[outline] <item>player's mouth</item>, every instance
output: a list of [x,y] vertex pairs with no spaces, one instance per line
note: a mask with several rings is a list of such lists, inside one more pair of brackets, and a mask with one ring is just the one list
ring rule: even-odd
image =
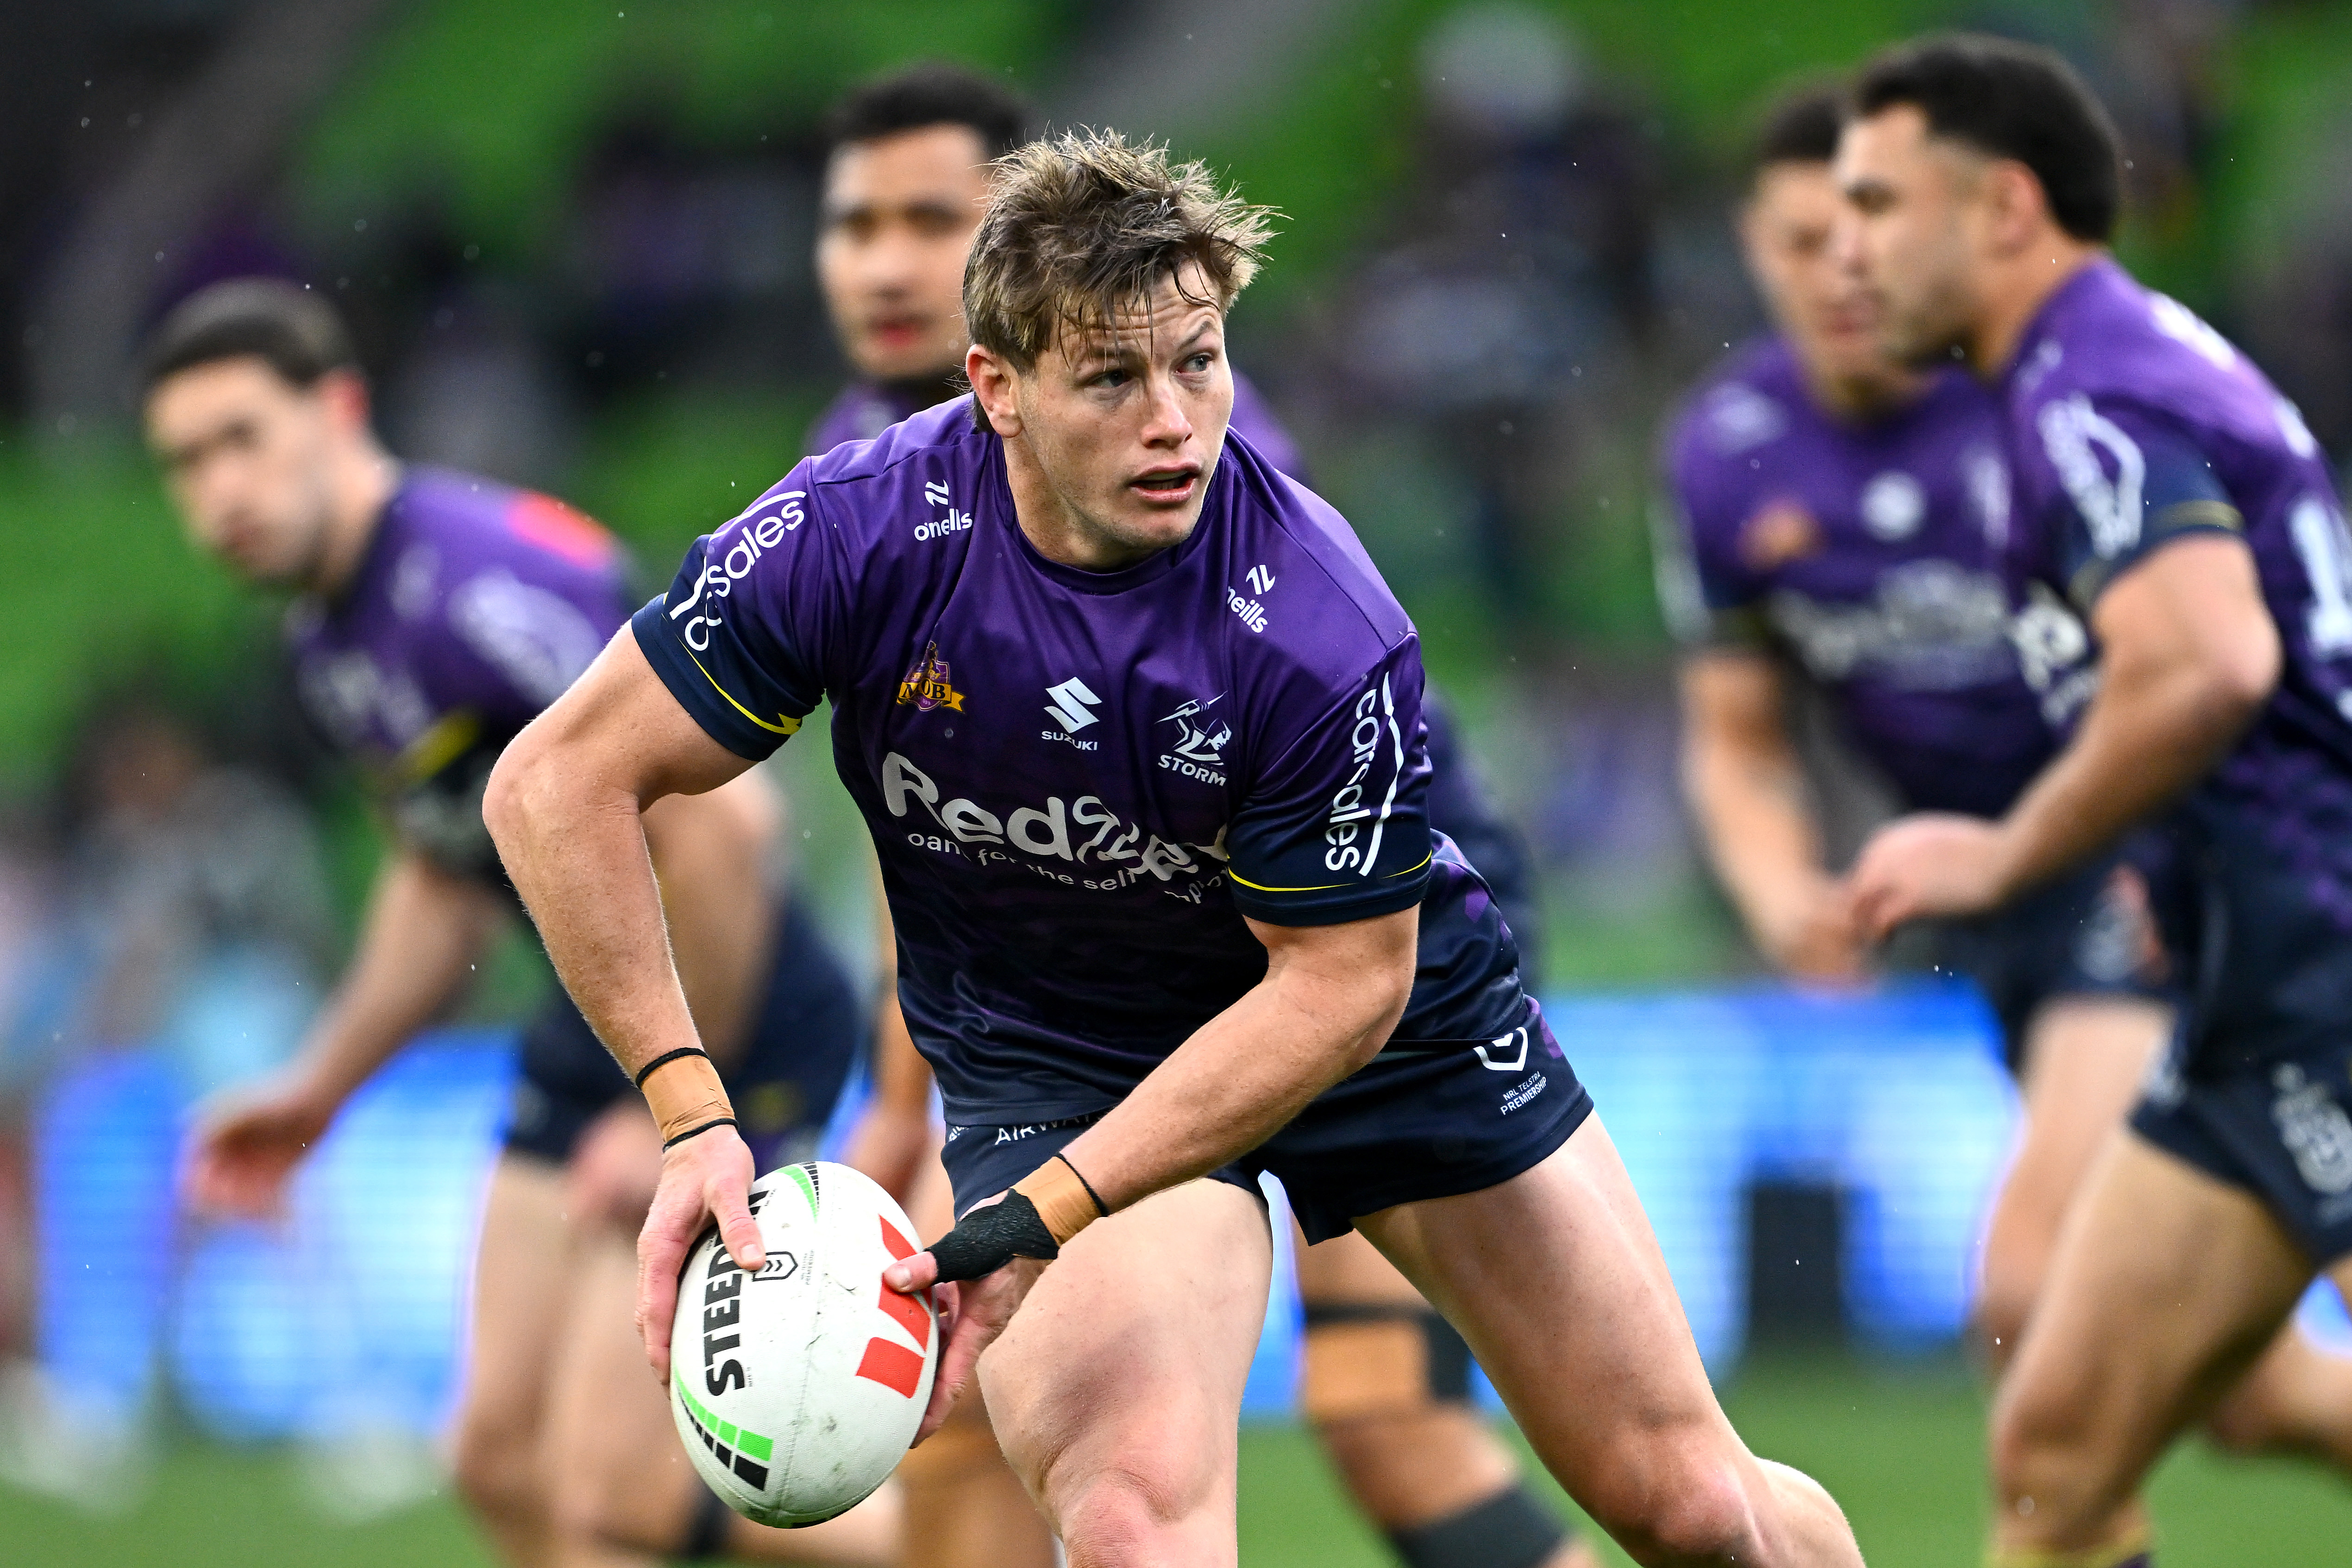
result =
[[872,319],[867,325],[868,336],[876,345],[887,349],[898,350],[916,346],[926,335],[929,330],[928,319],[919,315],[895,315]]
[[1146,502],[1157,505],[1180,504],[1191,499],[1200,482],[1201,469],[1197,464],[1151,470],[1129,480],[1129,488]]

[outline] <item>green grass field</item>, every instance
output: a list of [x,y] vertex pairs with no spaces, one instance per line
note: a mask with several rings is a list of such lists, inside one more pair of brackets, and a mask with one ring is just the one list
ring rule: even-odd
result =
[[[1809,1469],[1832,1488],[1853,1516],[1869,1561],[1879,1568],[1967,1568],[1979,1561],[1981,1516],[1980,1399],[1965,1372],[1954,1365],[1881,1371],[1849,1360],[1771,1361],[1749,1366],[1726,1392],[1734,1418],[1759,1451]],[[175,1453],[143,1508],[123,1518],[94,1520],[49,1505],[0,1493],[0,1563],[53,1568],[485,1568],[490,1561],[452,1501],[441,1499],[379,1522],[357,1526],[328,1524],[304,1510],[289,1458],[191,1446]],[[2155,1490],[2167,1568],[2318,1568],[2352,1563],[2352,1489],[2297,1465],[2223,1460],[2192,1446],[2173,1456]],[[1381,1568],[1389,1562],[1375,1537],[1351,1514],[1309,1437],[1287,1426],[1254,1426],[1244,1433],[1241,1512],[1242,1562],[1288,1568]]]

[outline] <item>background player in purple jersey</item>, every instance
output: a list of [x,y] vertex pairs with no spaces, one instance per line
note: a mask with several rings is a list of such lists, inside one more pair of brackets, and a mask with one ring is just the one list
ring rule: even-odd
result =
[[[1669,440],[1670,485],[1678,507],[1659,560],[1669,615],[1691,648],[1681,673],[1688,789],[1712,858],[1765,954],[1796,976],[1837,981],[1860,974],[1864,948],[1848,893],[1829,868],[1794,734],[1794,680],[1827,694],[1844,741],[1889,784],[1902,806],[1996,817],[2048,760],[2056,743],[2010,643],[2003,560],[2012,507],[1994,399],[1961,370],[1913,371],[1886,358],[1857,282],[1840,269],[1829,244],[1841,201],[1831,175],[1843,107],[1838,90],[1820,86],[1785,99],[1766,121],[1739,227],[1748,264],[1778,331],[1738,353],[1694,395]],[[1979,1339],[1996,1371],[2013,1355],[2071,1198],[2105,1137],[2121,1121],[2170,1022],[2153,973],[2161,967],[2139,876],[2103,856],[1995,915],[1937,926],[1927,959],[1975,979],[1994,1008],[2024,1101],[2023,1133],[1989,1221],[1975,1315]]]
[[[881,431],[963,390],[965,260],[988,195],[986,163],[1026,139],[1032,111],[994,79],[960,66],[929,63],[875,79],[848,94],[833,110],[816,268],[842,349],[858,374],[814,426],[804,447],[814,456]],[[1353,1496],[1412,1568],[1576,1568],[1594,1559],[1523,1484],[1515,1461],[1470,1405],[1469,1352],[1460,1338],[1370,1243],[1351,1233],[1296,1252],[1306,1323],[1300,1402]],[[1051,1547],[1019,1481],[999,1456],[981,1400],[968,1399],[903,1468],[910,1559],[938,1568],[1049,1561]],[[886,994],[876,1029],[876,1095],[846,1156],[901,1198],[927,1237],[942,1234],[954,1220],[939,1154],[931,1076],[908,1036],[894,994]],[[1540,943],[1524,847],[1486,799],[1442,710],[1430,710],[1431,824],[1454,840],[1493,889],[1528,963]],[[1295,444],[1249,382],[1235,372],[1232,428],[1281,472],[1307,479]],[[898,969],[885,910],[883,972]]]
[[[676,1262],[709,1218],[747,1266],[761,1255],[743,1199],[752,1171],[667,962],[635,814],[663,795],[720,786],[830,700],[837,765],[874,833],[899,936],[902,1009],[943,1090],[958,1227],[885,1279],[900,1289],[956,1279],[932,1429],[979,1361],[997,1432],[1080,1563],[1234,1561],[1234,1426],[1272,1258],[1255,1175],[1278,1173],[1310,1240],[1362,1228],[1462,1329],[1555,1474],[1645,1563],[1858,1563],[1850,1531],[1820,1487],[1748,1454],[1718,1410],[1624,1169],[1517,973],[1514,942],[1477,874],[1428,823],[1417,637],[1340,518],[1233,437],[1223,312],[1255,270],[1266,217],[1162,153],[1090,134],[1030,145],[1003,165],[965,279],[973,396],[804,464],[690,554],[677,579],[500,760],[485,814],[573,993],[643,1080],[673,1146],[640,1247],[647,1358],[665,1372]],[[1180,732],[1192,768],[1163,762]]]
[[1995,1563],[2145,1563],[2148,1538],[2137,1487],[2168,1443],[2256,1365],[2273,1380],[2278,1415],[2302,1423],[2268,1435],[2346,1461],[2352,1409],[2342,1370],[2276,1334],[2317,1271],[2352,1284],[2352,618],[2343,616],[2352,550],[2327,472],[2299,416],[2233,347],[2179,304],[2139,288],[2108,256],[2121,171],[2113,131],[2095,98],[2054,55],[1994,40],[1947,37],[1894,50],[1864,69],[1839,153],[1839,256],[1874,302],[1889,352],[1918,363],[1956,355],[1997,383],[2015,485],[2016,637],[2027,677],[2073,737],[2000,821],[1923,815],[1885,828],[1866,848],[1852,878],[1861,914],[1874,931],[1914,916],[1988,910],[2056,876],[2158,811],[2179,854],[2180,899],[2162,900],[2189,992],[2174,1050],[2093,1167],[1994,1412]]
[[[458,995],[514,902],[480,817],[480,794],[498,752],[592,659],[628,609],[622,553],[608,533],[557,501],[456,473],[400,468],[369,431],[367,393],[341,326],[327,305],[290,283],[247,280],[218,285],[184,303],[159,330],[148,363],[147,428],[194,541],[255,583],[296,592],[288,631],[304,704],[331,742],[368,768],[383,794],[394,843],[379,873],[355,956],[293,1068],[261,1091],[214,1110],[192,1148],[187,1184],[197,1204],[252,1215],[274,1209],[289,1175],[358,1086]],[[897,1542],[890,1499],[817,1537],[759,1528],[722,1509],[685,1465],[665,1404],[633,1367],[627,1237],[659,1166],[650,1122],[579,1013],[560,992],[526,1031],[513,1115],[487,1200],[456,1449],[459,1483],[504,1557],[519,1564],[611,1564],[727,1550],[781,1561],[887,1562]],[[749,777],[650,818],[688,990],[761,1142],[784,1158],[809,1152],[854,1058],[861,1017],[852,986],[795,906],[776,907],[763,870],[781,817],[764,782]]]

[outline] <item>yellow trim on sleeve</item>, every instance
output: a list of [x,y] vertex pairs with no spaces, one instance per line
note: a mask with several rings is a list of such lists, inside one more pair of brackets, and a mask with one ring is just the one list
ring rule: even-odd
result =
[[[1273,893],[1286,893],[1330,890],[1354,886],[1359,884],[1341,883],[1297,888],[1277,888],[1255,883],[1229,869],[1227,873],[1230,879],[1254,890]],[[1394,873],[1388,874],[1383,879],[1390,879],[1414,873],[1432,863],[1433,852],[1421,862]]]
[[686,649],[690,659],[711,685],[726,700],[748,720],[764,730],[787,737],[796,732],[802,725],[802,721],[779,713],[780,723],[772,723],[761,719],[726,691],[690,649]]

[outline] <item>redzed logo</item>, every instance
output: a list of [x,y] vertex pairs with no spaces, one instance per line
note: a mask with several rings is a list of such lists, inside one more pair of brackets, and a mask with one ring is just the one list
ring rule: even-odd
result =
[[[923,1351],[928,1349],[931,1321],[924,1304],[915,1297],[883,1285],[877,1304],[883,1313],[898,1323],[917,1342],[916,1350],[879,1336],[870,1340],[856,1374],[890,1388],[906,1397],[913,1398],[923,1370]],[[885,1246],[894,1259],[904,1260],[917,1250],[886,1218],[878,1220]]]

